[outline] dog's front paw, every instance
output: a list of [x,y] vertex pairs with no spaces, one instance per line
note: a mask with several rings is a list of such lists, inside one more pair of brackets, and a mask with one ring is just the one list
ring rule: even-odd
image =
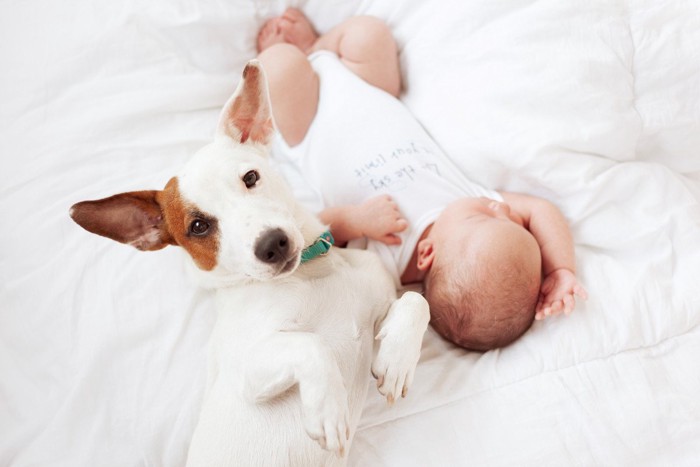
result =
[[387,398],[388,404],[392,405],[398,396],[405,397],[414,377],[415,369],[419,359],[423,336],[428,324],[429,314],[427,303],[423,297],[413,292],[407,292],[402,298],[394,302],[375,339],[381,341],[378,352],[372,364],[372,374],[377,380],[377,386],[380,393]]
[[303,419],[304,426],[309,436],[316,441],[324,449],[335,452],[342,458],[345,454],[345,449],[350,437],[349,413],[347,399],[347,392],[343,386],[339,385],[338,387],[321,391],[315,400],[305,401]]
[[420,354],[420,346],[414,346],[412,342],[392,336],[383,336],[379,351],[372,365],[372,374],[377,380],[377,387],[380,393],[387,398],[387,402],[391,405],[399,395],[405,397],[414,377],[415,370]]

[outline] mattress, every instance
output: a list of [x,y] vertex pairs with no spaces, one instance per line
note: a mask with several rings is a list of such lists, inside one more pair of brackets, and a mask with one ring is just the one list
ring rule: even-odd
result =
[[[482,354],[456,348],[429,329],[409,397],[391,407],[372,389],[348,459],[351,466],[582,465],[697,465],[700,460],[700,134],[700,6],[696,1],[659,0],[563,2],[554,0],[459,1],[324,0],[157,0],[150,2],[91,0],[29,0],[0,4],[0,102],[0,211],[5,216],[0,234],[0,466],[183,466],[200,405],[205,377],[205,347],[214,321],[213,292],[197,288],[188,276],[183,253],[174,248],[146,254],[83,232],[67,215],[72,203],[137,189],[161,188],[190,155],[212,138],[219,110],[235,87],[246,60],[255,57],[255,35],[264,21],[292,5],[304,10],[321,33],[356,13],[380,17],[391,27],[399,45],[404,87],[401,99],[463,172],[486,187],[541,196],[557,204],[572,225],[579,275],[590,295],[571,315],[537,322],[516,344]],[[303,202],[314,202],[292,166],[278,164]]]

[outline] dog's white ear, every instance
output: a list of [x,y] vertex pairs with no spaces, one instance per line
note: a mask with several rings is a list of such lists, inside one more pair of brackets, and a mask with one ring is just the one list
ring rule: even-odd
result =
[[242,79],[234,93],[222,110],[218,126],[217,133],[226,135],[241,143],[251,142],[265,144],[269,143],[274,132],[274,127],[269,98],[269,92],[265,75],[260,63],[256,60],[250,60],[243,71]]
[[82,227],[88,231],[135,247],[140,250],[157,250],[174,243],[165,225],[161,208],[157,200],[158,191],[140,191],[120,194],[108,198],[92,201],[85,201],[75,204],[70,210],[70,217]]

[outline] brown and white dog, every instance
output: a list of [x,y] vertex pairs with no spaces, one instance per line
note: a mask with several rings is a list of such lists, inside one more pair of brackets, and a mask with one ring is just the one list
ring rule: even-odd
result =
[[377,257],[367,251],[336,249],[303,263],[301,254],[327,245],[321,237],[327,227],[295,201],[284,179],[272,169],[267,158],[274,129],[264,73],[257,61],[250,61],[243,73],[243,80],[223,110],[214,141],[200,150],[162,190],[125,193],[101,200],[80,202],[71,208],[71,217],[86,230],[144,250],[157,250],[171,244],[184,247],[207,284],[217,289],[217,321],[209,344],[207,385],[200,417],[188,454],[188,466],[303,465],[344,465],[344,455],[357,426],[367,392],[370,371],[377,378],[379,391],[390,403],[400,395],[404,396],[412,381],[429,315],[428,305],[421,295],[409,291],[397,300],[393,282]]

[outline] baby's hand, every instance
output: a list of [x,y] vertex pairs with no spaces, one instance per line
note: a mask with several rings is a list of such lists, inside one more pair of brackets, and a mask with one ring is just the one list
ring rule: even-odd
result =
[[395,234],[401,232],[406,229],[408,225],[407,221],[403,218],[397,205],[389,195],[380,195],[366,201],[360,205],[357,211],[356,225],[360,228],[362,235],[372,239],[377,240],[389,245],[397,245],[401,243],[401,239]]
[[562,313],[569,314],[575,308],[575,295],[585,300],[588,296],[586,291],[577,280],[573,272],[564,268],[553,271],[544,278],[541,286],[539,298],[536,308],[535,320],[541,320],[548,316],[558,315]]

